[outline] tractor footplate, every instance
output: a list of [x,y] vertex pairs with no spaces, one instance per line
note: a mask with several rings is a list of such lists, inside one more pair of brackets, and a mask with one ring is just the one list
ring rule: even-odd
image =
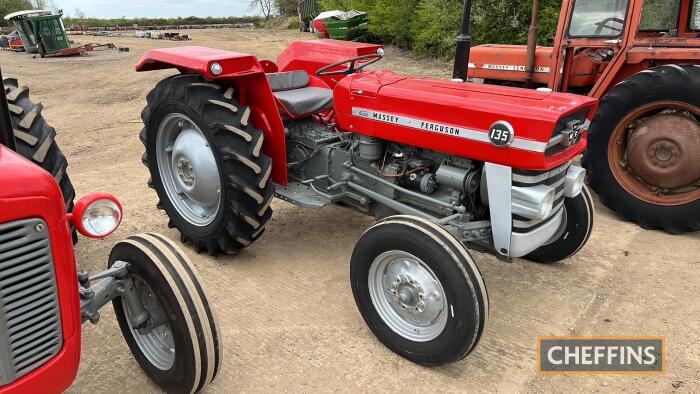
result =
[[300,183],[294,182],[290,182],[287,187],[277,185],[276,188],[275,193],[278,198],[304,208],[321,208],[327,206],[333,201],[320,195],[310,187]]

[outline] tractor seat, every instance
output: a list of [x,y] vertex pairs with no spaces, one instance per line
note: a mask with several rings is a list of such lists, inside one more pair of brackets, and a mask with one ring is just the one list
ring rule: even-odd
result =
[[333,108],[333,93],[331,89],[307,86],[311,83],[309,76],[305,71],[292,71],[267,74],[268,81],[274,95],[290,114],[294,116],[301,116],[327,110]]

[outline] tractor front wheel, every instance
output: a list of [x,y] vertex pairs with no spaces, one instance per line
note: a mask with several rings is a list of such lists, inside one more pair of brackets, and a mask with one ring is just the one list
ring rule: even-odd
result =
[[600,107],[590,128],[588,149],[582,162],[588,171],[588,181],[603,203],[619,213],[624,219],[633,221],[648,229],[661,229],[674,234],[700,230],[700,67],[694,66],[664,65],[638,73],[614,87],[601,101]]
[[148,377],[168,393],[192,393],[200,391],[215,378],[221,368],[222,348],[216,321],[194,266],[179,248],[165,237],[155,234],[143,234],[130,237],[116,245],[110,254],[109,263],[110,268],[117,261],[126,262],[133,285],[144,310],[148,313],[148,320],[136,328],[131,322],[133,318],[128,302],[121,296],[112,301],[118,323],[131,352]]
[[142,160],[152,174],[148,185],[155,189],[160,200],[157,207],[165,210],[170,219],[169,226],[179,229],[182,242],[191,242],[197,252],[206,251],[210,254],[235,253],[259,238],[272,214],[270,205],[274,192],[270,179],[272,160],[261,152],[264,135],[250,124],[251,109],[238,104],[234,96],[234,89],[206,81],[199,75],[178,75],[161,81],[147,96],[148,104],[141,114],[145,125],[139,137],[147,148]]
[[431,366],[443,365],[461,360],[473,350],[479,341],[488,319],[488,297],[483,279],[472,257],[460,242],[440,226],[427,220],[409,216],[393,216],[378,222],[365,232],[357,243],[352,256],[350,267],[351,286],[356,303],[367,325],[380,341],[396,353],[420,365]]

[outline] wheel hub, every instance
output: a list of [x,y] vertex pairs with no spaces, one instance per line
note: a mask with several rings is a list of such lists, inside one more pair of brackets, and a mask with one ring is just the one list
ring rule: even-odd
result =
[[649,185],[662,191],[670,191],[688,186],[697,181],[700,173],[700,126],[696,120],[680,112],[665,112],[658,115],[645,119],[637,125],[634,131],[630,133],[627,150],[629,171],[640,178]]
[[179,214],[192,224],[198,226],[205,226],[211,223],[216,217],[220,207],[221,193],[220,175],[216,159],[208,141],[196,124],[184,115],[179,113],[171,113],[161,122],[156,143],[158,167],[162,182],[170,201]]
[[429,341],[439,336],[446,325],[448,305],[442,285],[430,268],[422,261],[416,257],[403,251],[389,251],[377,257],[370,268],[368,284],[373,305],[382,319],[398,334],[410,340],[421,342]]
[[181,158],[177,164],[178,174],[182,182],[187,186],[193,186],[195,182],[195,176],[191,162],[187,159]]

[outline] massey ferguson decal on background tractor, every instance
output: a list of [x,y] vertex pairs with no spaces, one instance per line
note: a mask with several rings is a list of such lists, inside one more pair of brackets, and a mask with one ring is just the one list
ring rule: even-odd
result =
[[0,257],[0,393],[59,393],[69,387],[75,378],[80,360],[81,324],[87,321],[97,323],[100,318],[99,309],[111,301],[121,330],[135,358],[149,377],[167,392],[193,393],[205,387],[216,375],[221,365],[221,345],[213,314],[193,266],[177,246],[163,236],[150,234],[132,236],[114,246],[109,257],[107,270],[93,275],[77,271],[73,246],[76,231],[90,238],[103,238],[115,231],[122,219],[122,208],[115,197],[102,193],[87,194],[73,206],[73,188],[66,173],[66,159],[54,142],[55,132],[41,116],[41,106],[30,102],[27,87],[19,86],[16,79],[5,79],[0,101]]
[[138,72],[176,68],[181,73],[162,80],[149,94],[142,115],[145,126],[139,136],[147,149],[142,159],[152,174],[148,184],[156,190],[160,204],[185,241],[210,254],[235,253],[260,238],[272,214],[270,203],[274,196],[302,207],[321,207],[338,202],[379,219],[357,242],[350,264],[351,287],[360,312],[373,333],[394,352],[425,366],[459,361],[477,345],[488,319],[488,298],[484,281],[467,247],[490,251],[505,261],[519,257],[552,264],[576,254],[588,240],[593,222],[592,200],[584,185],[585,171],[570,162],[586,149],[586,130],[596,108],[596,100],[575,95],[410,77],[387,71],[366,71],[365,67],[382,59],[384,52],[380,46],[329,40],[294,42],[274,62],[258,60],[252,55],[199,47],[185,47],[147,51],[137,66]]

